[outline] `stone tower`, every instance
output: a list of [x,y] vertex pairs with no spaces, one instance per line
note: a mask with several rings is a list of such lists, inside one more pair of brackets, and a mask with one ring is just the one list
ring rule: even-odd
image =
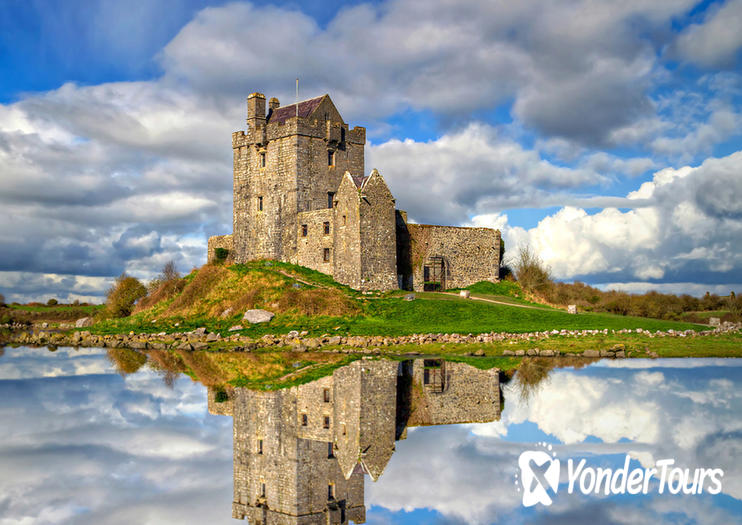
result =
[[274,97],[270,100],[267,113],[265,95],[253,92],[247,99],[247,131],[239,131],[232,134],[234,199],[232,248],[235,263],[262,258],[297,262],[298,213],[331,208],[343,174],[347,171],[353,176],[362,177],[364,172],[365,127],[349,128],[327,95],[282,107]]

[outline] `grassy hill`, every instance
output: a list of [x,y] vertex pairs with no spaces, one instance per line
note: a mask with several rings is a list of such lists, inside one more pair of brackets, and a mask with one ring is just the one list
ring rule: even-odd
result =
[[[555,330],[643,328],[649,330],[683,330],[704,328],[697,324],[597,313],[568,314],[564,310],[528,303],[515,283],[478,283],[469,288],[474,299],[464,299],[455,294],[418,293],[414,301],[405,301],[403,291],[364,294],[337,283],[327,275],[299,266],[271,261],[256,261],[246,264],[227,266],[207,265],[176,281],[166,282],[140,301],[131,317],[101,321],[93,330],[99,333],[184,331],[203,326],[210,331],[226,334],[232,325],[243,325],[242,334],[253,336],[285,333],[292,330],[306,330],[311,335],[333,334],[366,335],[406,335],[416,333],[456,333],[523,332]],[[249,308],[262,308],[277,314],[271,322],[252,326],[242,320],[243,313]]]

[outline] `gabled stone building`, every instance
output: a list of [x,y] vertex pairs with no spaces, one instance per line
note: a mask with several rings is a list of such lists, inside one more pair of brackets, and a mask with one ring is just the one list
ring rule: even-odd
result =
[[332,275],[337,281],[362,290],[387,290],[399,288],[419,290],[464,287],[479,281],[498,281],[500,260],[500,232],[492,229],[410,224],[405,212],[397,210],[395,200],[384,179],[376,169],[366,176],[364,162],[365,128],[347,126],[328,95],[281,107],[277,98],[270,99],[267,111],[264,94],[254,93],[247,98],[247,130],[232,133],[233,163],[233,234],[209,238],[207,259],[214,261],[217,248],[227,249],[230,260],[239,263],[257,259],[273,259],[302,265]]

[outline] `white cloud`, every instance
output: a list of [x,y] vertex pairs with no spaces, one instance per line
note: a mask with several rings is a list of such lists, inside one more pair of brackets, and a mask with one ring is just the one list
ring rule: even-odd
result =
[[705,17],[702,23],[692,24],[683,31],[677,39],[675,46],[678,54],[687,60],[709,67],[720,66],[732,67],[735,63],[742,44],[742,34],[739,30],[742,25],[742,0],[728,0],[718,8],[712,7],[709,14]]
[[[557,272],[613,272],[627,264],[617,253],[614,240],[623,239],[638,258],[629,262],[628,274],[642,279],[667,279],[683,259],[705,247],[712,254],[708,268],[729,274],[738,267],[732,248],[737,220],[736,189],[718,191],[732,176],[704,180],[708,193],[679,206],[672,221],[664,209],[624,206],[625,198],[596,196],[594,188],[662,166],[655,156],[692,157],[735,135],[741,123],[737,109],[738,73],[712,74],[671,91],[677,95],[656,95],[655,88],[669,81],[660,50],[672,39],[666,25],[692,8],[692,0],[618,3],[524,1],[504,4],[439,2],[434,9],[418,0],[390,0],[381,4],[344,7],[324,25],[296,9],[238,3],[203,9],[157,54],[163,75],[153,80],[82,86],[71,83],[0,106],[0,199],[7,227],[0,230],[0,272],[26,271],[36,283],[46,274],[111,277],[126,270],[149,278],[165,260],[174,259],[182,272],[205,261],[205,237],[231,231],[230,131],[244,127],[244,96],[255,89],[292,102],[294,77],[300,76],[303,96],[330,92],[348,123],[368,125],[370,137],[399,127],[389,116],[420,111],[431,117],[442,132],[438,139],[424,142],[394,140],[369,146],[367,166],[380,168],[402,206],[418,221],[461,224],[489,220],[508,209],[558,206],[575,208],[543,223],[565,242],[583,241],[571,259],[550,239],[541,240]],[[657,255],[642,239],[663,237],[665,225],[693,240],[667,260]],[[120,48],[109,42],[115,33],[139,34],[145,26],[128,20],[107,34],[83,35],[91,42],[103,42],[113,54],[140,53],[153,43]],[[512,124],[498,129],[471,119],[500,108],[511,108]],[[701,26],[692,26],[680,41],[715,27],[739,2],[726,3]],[[719,229],[722,215],[732,222],[723,241],[701,246],[702,238]],[[595,150],[595,146],[640,146],[636,157],[625,157]],[[578,217],[580,207],[635,207],[635,210]],[[37,297],[13,284],[4,294],[18,299]],[[69,283],[52,292],[88,298]],[[514,241],[528,235],[499,221]],[[116,10],[93,9],[96,17],[116,16]],[[735,46],[725,36],[722,55]],[[611,236],[597,231],[613,221]]]
[[[662,279],[680,282],[691,282],[703,272],[707,274],[719,273],[734,283],[735,274],[742,272],[742,254],[734,248],[742,239],[742,179],[738,176],[742,168],[742,151],[719,159],[708,159],[698,167],[668,168],[658,171],[651,181],[643,183],[639,189],[628,194],[621,206],[629,209],[607,208],[590,215],[584,209],[568,206],[541,220],[537,226],[528,230],[506,224],[507,217],[499,214],[486,213],[472,217],[473,224],[497,226],[502,230],[509,248],[528,243],[551,269],[555,277],[567,279],[577,276],[607,276],[622,277],[627,283],[622,288],[637,289],[637,282]],[[712,285],[699,285],[706,290]],[[653,287],[645,283],[644,288]]]

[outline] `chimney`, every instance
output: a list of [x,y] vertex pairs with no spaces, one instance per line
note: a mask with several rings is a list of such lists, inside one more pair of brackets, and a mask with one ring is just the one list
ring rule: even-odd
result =
[[269,107],[270,111],[274,111],[276,109],[280,107],[280,105],[279,101],[276,97],[272,97],[269,102]]
[[260,93],[253,93],[247,97],[247,124],[249,129],[254,130],[259,126],[265,126],[266,117],[265,96]]

